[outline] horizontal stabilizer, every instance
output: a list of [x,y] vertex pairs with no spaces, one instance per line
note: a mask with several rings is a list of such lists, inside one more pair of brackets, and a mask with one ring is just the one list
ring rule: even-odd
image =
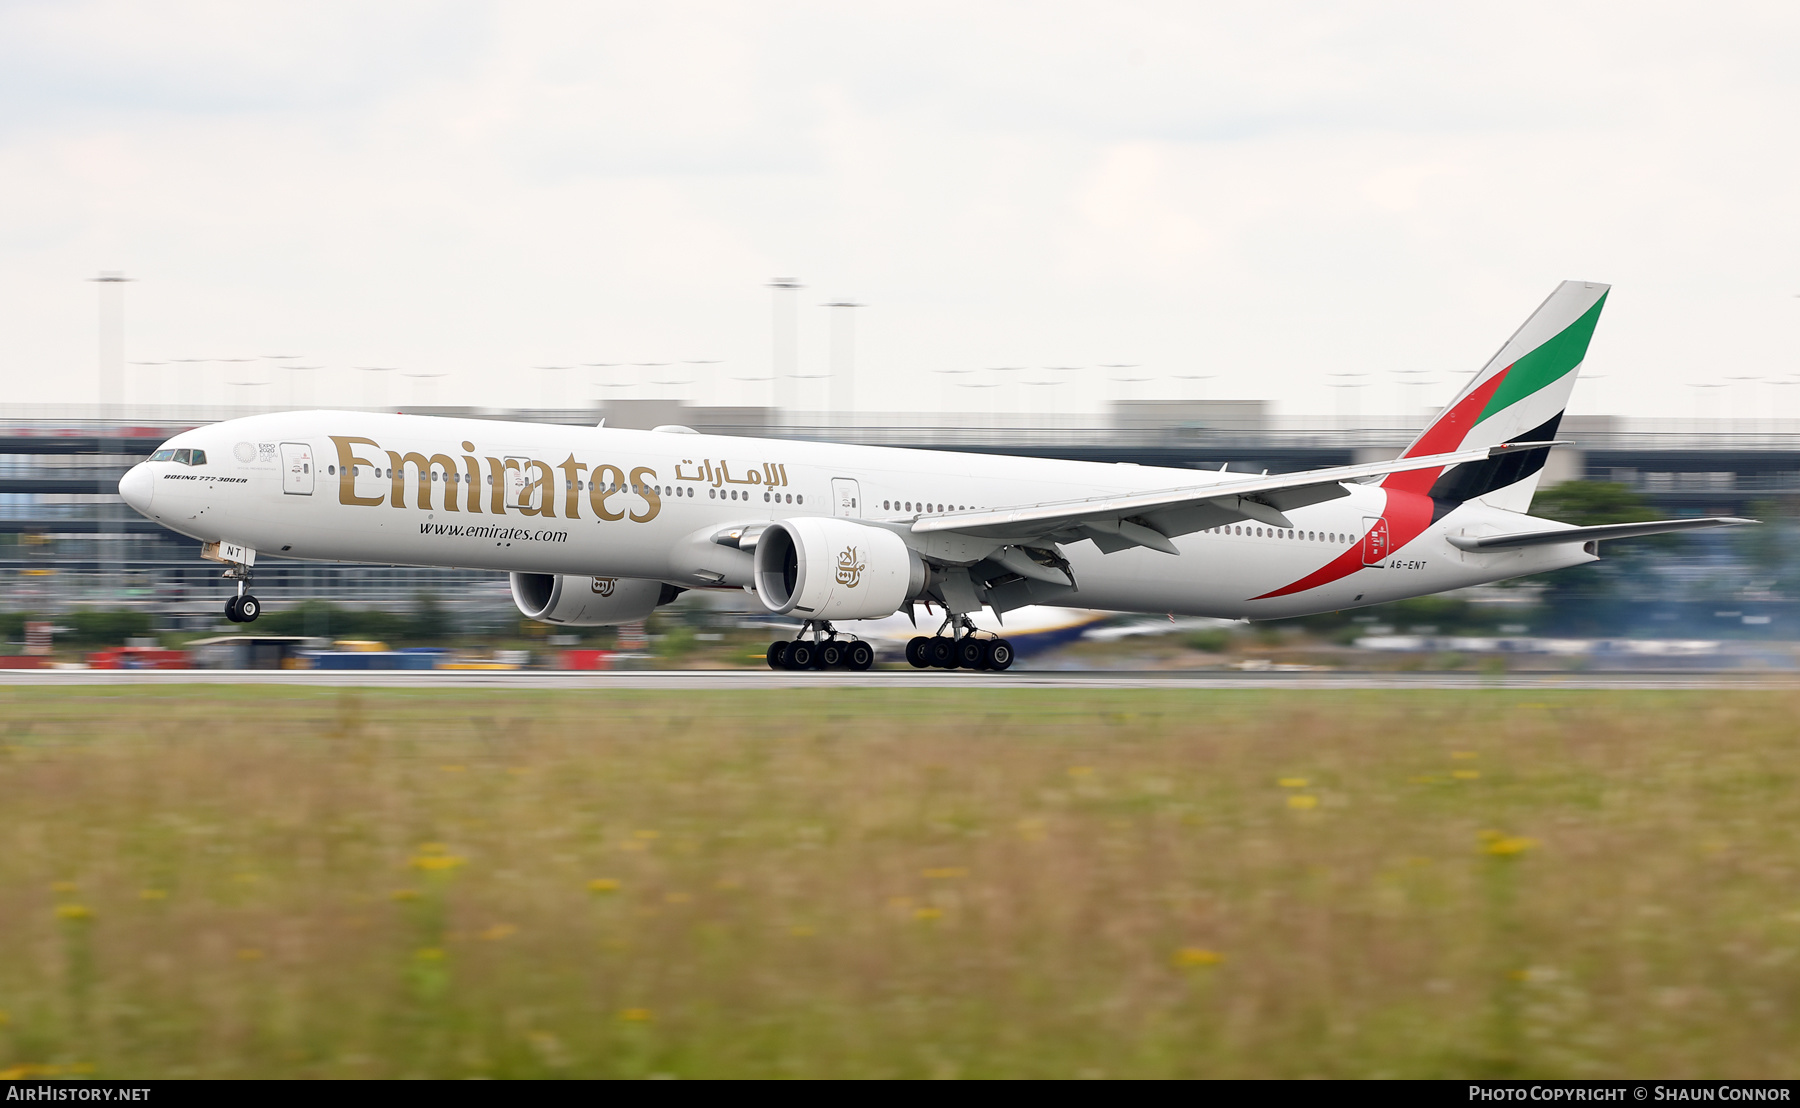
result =
[[1478,552],[1506,550],[1534,546],[1620,539],[1703,528],[1754,524],[1760,521],[1735,517],[1709,517],[1569,528],[1498,536],[1447,536],[1450,544],[1465,551]]

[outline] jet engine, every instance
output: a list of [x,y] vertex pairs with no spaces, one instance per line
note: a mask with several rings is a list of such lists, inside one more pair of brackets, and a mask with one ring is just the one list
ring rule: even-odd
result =
[[757,596],[770,612],[812,620],[880,618],[891,614],[926,585],[926,566],[895,532],[840,518],[803,517],[770,523],[757,540],[754,558],[754,579]]
[[629,623],[644,619],[658,606],[670,602],[684,590],[658,581],[618,577],[588,577],[514,572],[510,576],[512,596],[519,611],[528,618],[546,623],[569,626],[601,626]]

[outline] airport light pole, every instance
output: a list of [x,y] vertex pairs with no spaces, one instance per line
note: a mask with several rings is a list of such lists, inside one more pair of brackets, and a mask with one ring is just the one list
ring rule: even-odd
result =
[[834,418],[852,422],[855,400],[855,335],[854,310],[866,305],[846,299],[829,302],[823,305],[831,310],[829,338],[830,402]]
[[775,401],[777,420],[792,406],[789,394],[798,387],[783,383],[797,376],[798,349],[797,344],[797,292],[804,287],[797,279],[790,277],[775,277],[767,285],[772,291],[772,374],[775,379]]
[[415,407],[428,407],[433,406],[434,397],[432,393],[435,381],[449,375],[444,372],[435,373],[404,373],[403,376],[415,381],[414,390]]
[[[109,453],[122,454],[124,404],[123,385],[124,340],[123,335],[123,285],[132,281],[120,271],[101,271],[92,281],[98,284],[98,306],[97,413],[103,420],[100,437],[105,439],[107,427],[118,428],[120,441]],[[123,538],[123,504],[116,496],[108,498],[101,510],[104,533],[99,535],[99,560],[102,566],[102,589],[116,597],[122,591],[123,579],[118,548]],[[104,419],[108,406],[114,407],[116,419],[108,421]]]

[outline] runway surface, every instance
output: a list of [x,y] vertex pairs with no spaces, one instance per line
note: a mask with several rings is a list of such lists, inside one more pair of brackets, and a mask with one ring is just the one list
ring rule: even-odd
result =
[[1376,689],[1767,690],[1800,689],[1800,674],[1651,672],[1473,674],[1469,673],[1064,671],[1017,671],[1003,674],[958,671],[780,672],[755,670],[529,671],[111,670],[0,670],[0,686],[152,686],[245,684],[317,687],[705,690],[823,688],[1189,689],[1195,691],[1241,689],[1341,690]]

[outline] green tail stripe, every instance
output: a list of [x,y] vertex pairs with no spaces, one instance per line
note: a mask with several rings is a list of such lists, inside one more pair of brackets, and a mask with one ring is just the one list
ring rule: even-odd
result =
[[1584,359],[1608,293],[1602,295],[1588,311],[1561,332],[1519,358],[1506,373],[1504,379],[1478,418],[1477,423],[1542,389],[1575,369]]

